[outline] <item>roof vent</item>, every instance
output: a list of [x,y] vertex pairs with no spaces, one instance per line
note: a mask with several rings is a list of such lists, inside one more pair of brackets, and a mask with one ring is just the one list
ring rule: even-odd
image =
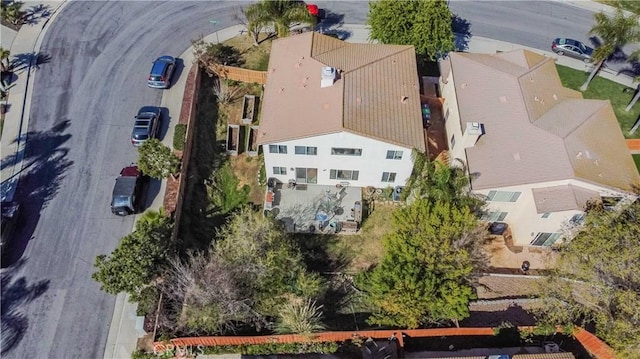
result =
[[506,96],[500,96],[500,98],[499,98],[501,103],[506,103],[507,101],[507,100]]
[[519,161],[520,161],[521,157],[520,159],[520,154],[519,152],[515,152],[514,154],[513,152],[513,156],[514,160]]
[[462,83],[461,86],[462,89],[466,89],[468,86],[469,85],[465,82],[466,83]]
[[553,94],[553,99],[557,101],[558,100],[558,96],[555,94]]
[[540,102],[540,98],[537,96],[535,96],[534,99],[536,102]]
[[336,79],[337,75],[336,69],[332,67],[322,67],[322,69],[321,88],[328,87],[333,85]]
[[401,98],[401,102],[402,104],[406,104],[408,101],[408,97],[406,96],[402,96]]

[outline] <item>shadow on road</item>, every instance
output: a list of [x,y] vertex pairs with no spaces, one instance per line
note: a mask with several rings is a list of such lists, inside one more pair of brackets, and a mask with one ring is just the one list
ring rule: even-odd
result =
[[326,35],[337,37],[339,39],[344,41],[352,36],[352,32],[344,29],[342,27],[344,24],[344,14],[339,14],[332,12],[328,10],[321,9],[320,15],[320,21],[316,27],[317,31],[318,31]]
[[456,15],[454,15],[452,19],[452,30],[455,36],[454,43],[456,51],[466,51],[468,48],[469,41],[472,35],[471,32],[471,25],[469,21]]
[[24,277],[15,278],[15,275],[24,264],[26,260],[20,260],[10,269],[3,271],[1,279],[1,330],[0,334],[1,338],[1,354],[5,355],[13,349],[22,339],[29,324],[23,309],[21,307],[37,298],[46,292],[49,288],[49,280],[42,280],[36,283],[32,284],[27,283]]
[[[42,210],[58,191],[65,172],[73,163],[67,159],[68,149],[62,146],[72,136],[63,132],[69,127],[69,121],[65,120],[59,123],[50,130],[45,132],[31,132],[27,134],[28,140],[24,154],[22,171],[15,175],[20,177],[14,200],[22,205],[22,225],[16,229],[13,235],[9,240],[9,251],[8,262],[3,262],[2,267],[10,266],[22,256],[39,220]],[[3,167],[13,162],[17,155],[13,154],[1,162]]]
[[41,52],[33,52],[29,53],[22,53],[16,54],[12,56],[10,68],[15,72],[28,69],[28,68],[31,63],[31,70],[38,70],[40,67],[40,65],[48,63],[51,61],[51,57],[49,54]]

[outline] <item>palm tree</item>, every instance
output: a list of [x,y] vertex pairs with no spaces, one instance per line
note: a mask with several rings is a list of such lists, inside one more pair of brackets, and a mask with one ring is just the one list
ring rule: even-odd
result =
[[23,13],[21,10],[23,3],[18,1],[2,1],[0,11],[1,9],[1,16],[12,24],[15,25],[19,25],[23,18]]
[[274,331],[279,334],[309,334],[321,331],[325,329],[325,327],[321,320],[322,318],[322,305],[317,306],[315,302],[309,299],[305,301],[298,298],[295,298],[284,304],[280,311],[278,320],[275,325]]
[[249,5],[244,12],[248,22],[247,27],[254,39],[254,45],[257,45],[257,38],[258,34],[253,33],[254,29],[259,29],[265,26],[272,25],[277,37],[284,37],[289,34],[291,24],[299,22],[302,23],[315,24],[315,18],[309,13],[304,2],[292,0],[263,0],[257,3]]
[[3,73],[8,71],[9,69],[9,62],[8,60],[10,56],[10,51],[1,47],[0,48],[0,71]]
[[[596,23],[590,30],[590,34],[598,36],[602,40],[602,44],[594,50],[592,58],[596,63],[590,75],[580,89],[582,91],[586,91],[589,85],[592,80],[600,70],[605,60],[609,58],[615,51],[629,43],[640,41],[640,25],[638,25],[639,15],[633,15],[626,17],[621,9],[616,9],[615,14],[610,17],[601,12],[594,15]],[[636,56],[635,52],[632,56]]]

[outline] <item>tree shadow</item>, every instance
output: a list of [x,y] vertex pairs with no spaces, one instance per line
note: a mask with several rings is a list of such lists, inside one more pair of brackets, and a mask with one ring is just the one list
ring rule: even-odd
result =
[[1,354],[5,355],[13,349],[22,339],[28,327],[28,321],[22,307],[47,292],[49,288],[49,280],[42,280],[33,284],[28,284],[24,277],[14,278],[15,275],[24,264],[26,260],[21,260],[10,269],[3,271],[1,279],[1,338]]
[[341,27],[344,25],[344,14],[340,14],[332,12],[329,10],[321,9],[320,16],[319,15],[320,20],[316,26],[316,30],[323,34],[337,38],[344,41],[352,36],[352,32]]
[[52,8],[48,5],[43,4],[40,4],[29,7],[24,13],[23,18],[23,23],[27,25],[34,25],[41,21],[41,20],[46,19],[50,17],[52,13]]
[[456,51],[466,51],[468,48],[469,41],[472,36],[471,30],[471,25],[469,21],[454,14],[452,18],[452,30],[455,36],[454,43]]
[[13,200],[21,204],[22,210],[23,225],[15,231],[13,237],[9,239],[11,244],[8,266],[22,256],[39,220],[41,211],[56,194],[66,171],[73,163],[67,159],[68,148],[61,147],[72,136],[63,132],[69,127],[69,120],[64,120],[47,132],[30,132],[15,141],[24,140],[28,137],[23,156],[19,153],[10,155],[2,161],[2,167],[12,164],[22,156],[23,165],[21,171],[15,174],[14,178],[4,179],[2,185],[18,178],[18,186]]
[[49,54],[40,52],[34,52],[30,53],[25,53],[15,54],[11,60],[10,66],[13,71],[17,71],[29,69],[36,70],[40,69],[40,65],[48,63],[51,61],[51,57]]

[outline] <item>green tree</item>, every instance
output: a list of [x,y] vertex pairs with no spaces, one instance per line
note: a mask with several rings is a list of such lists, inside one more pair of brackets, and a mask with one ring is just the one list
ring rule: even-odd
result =
[[278,319],[274,327],[274,331],[279,334],[310,334],[322,331],[326,328],[322,321],[322,305],[318,306],[313,300],[302,300],[298,298],[294,298],[282,306],[278,314]]
[[137,301],[141,292],[159,272],[161,266],[165,261],[170,250],[170,241],[172,226],[169,218],[152,215],[148,215],[150,219],[138,221],[134,231],[122,239],[116,249],[109,255],[97,255],[94,266],[98,269],[91,277],[101,284],[101,289],[110,294],[117,294],[121,292],[130,293],[132,301]]
[[452,14],[445,0],[414,1],[379,0],[370,2],[367,23],[370,27],[370,38],[388,44],[414,45],[417,55],[427,56],[432,60],[439,58],[448,52],[455,50],[454,37],[452,26]]
[[24,13],[21,9],[23,5],[23,2],[15,1],[7,1],[3,0],[0,4],[0,9],[2,18],[3,18],[9,22],[14,25],[18,25],[22,24]]
[[260,2],[252,4],[246,7],[244,14],[247,19],[248,23],[247,27],[254,39],[254,45],[257,45],[258,34],[254,33],[255,29],[260,29],[268,26],[272,26],[277,37],[286,37],[290,32],[291,25],[295,23],[306,23],[315,26],[316,20],[308,11],[303,1],[287,0],[261,0]]
[[180,165],[180,159],[173,153],[171,149],[160,142],[160,140],[152,138],[144,142],[139,148],[138,165],[140,169],[144,174],[154,178],[161,179],[166,178],[170,175],[174,175],[178,173]]
[[469,316],[468,302],[476,297],[471,284],[474,279],[474,274],[487,259],[483,256],[476,258],[482,237],[471,239],[465,238],[468,233],[476,233],[478,226],[475,216],[465,207],[460,207],[444,202],[433,203],[421,197],[408,206],[398,210],[393,216],[393,231],[383,239],[384,257],[379,265],[358,280],[375,309],[369,321],[374,324],[410,328],[415,328],[428,323],[439,323],[451,319],[457,326],[458,321]]
[[537,312],[541,322],[550,325],[595,325],[596,335],[607,342],[617,353],[619,358],[636,358],[640,350],[640,272],[640,207],[640,200],[620,210],[611,211],[596,207],[587,215],[584,225],[573,239],[560,248],[560,257],[552,274],[545,283],[542,297],[544,306]]
[[208,188],[209,199],[213,206],[213,210],[220,213],[225,214],[232,212],[247,202],[249,197],[250,187],[246,184],[240,188],[240,183],[229,163],[226,163],[214,173],[212,185]]
[[8,71],[9,69],[9,63],[10,51],[1,47],[0,48],[0,71],[3,73]]
[[[590,34],[598,36],[602,42],[600,46],[595,49],[592,55],[592,60],[596,63],[589,76],[579,90],[586,91],[590,83],[603,66],[604,62],[616,51],[627,44],[640,41],[640,26],[638,22],[640,15],[635,14],[626,17],[621,9],[616,9],[614,16],[609,16],[602,12],[595,14],[594,16],[596,23],[590,30]],[[635,51],[630,57],[634,58],[638,57],[639,52]]]

